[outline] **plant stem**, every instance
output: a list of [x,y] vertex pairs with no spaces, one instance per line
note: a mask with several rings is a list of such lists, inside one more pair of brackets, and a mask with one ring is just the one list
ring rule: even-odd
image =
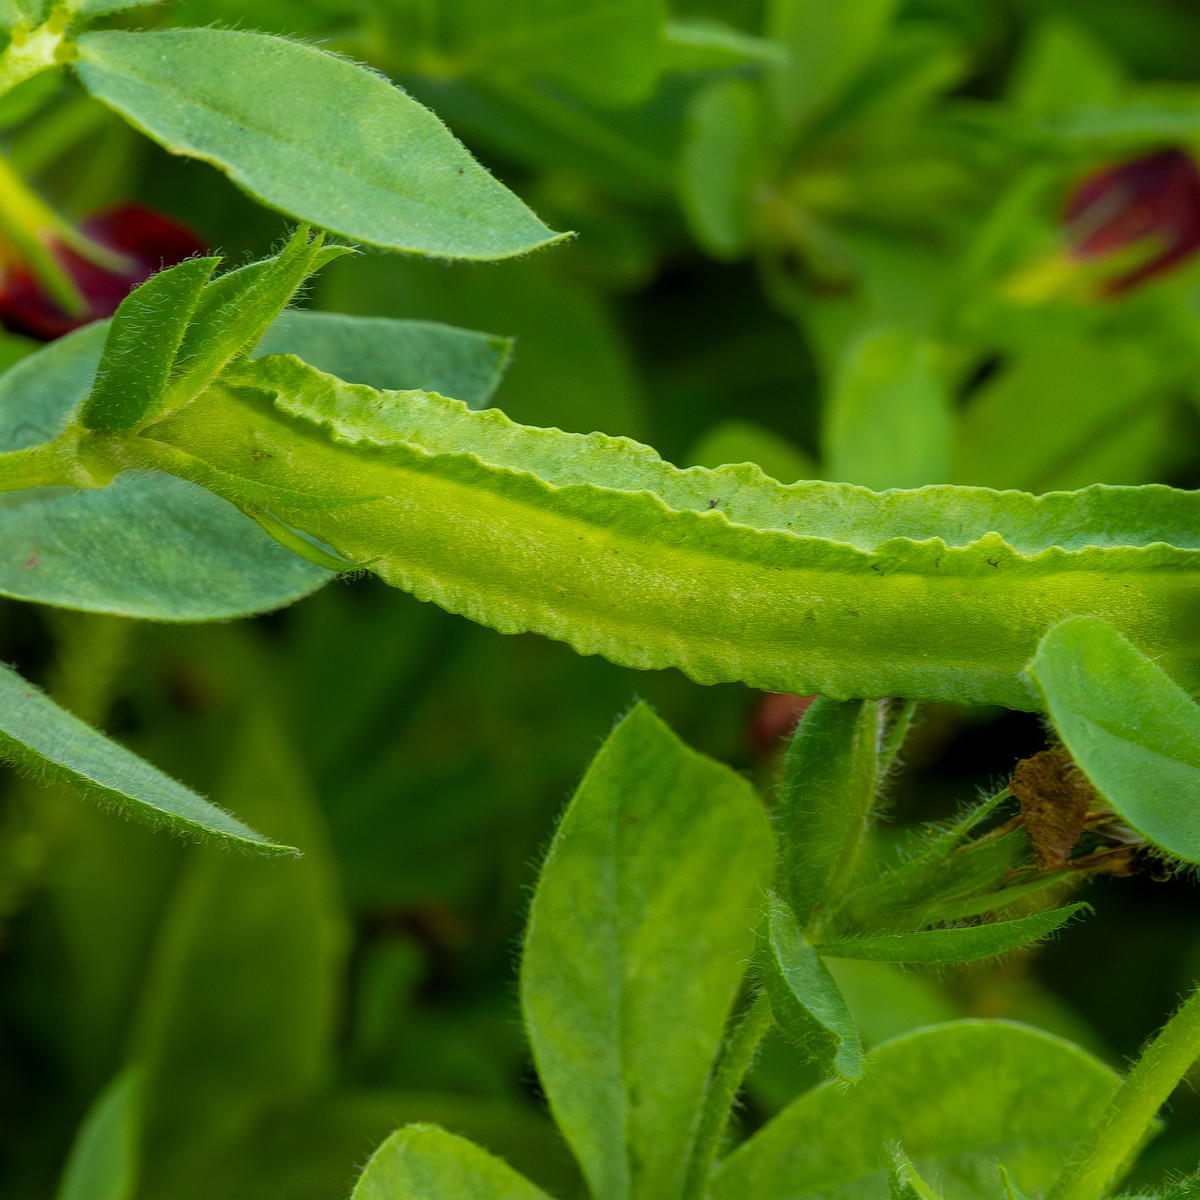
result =
[[111,477],[101,480],[91,473],[79,460],[75,452],[75,446],[61,439],[31,447],[0,453],[0,493],[49,486],[97,487],[111,481]]
[[11,40],[0,57],[0,96],[42,71],[57,65],[62,61],[65,48],[65,33],[71,16],[64,10],[56,9],[43,24],[31,30],[19,26],[13,31]]
[[1200,1055],[1200,987],[1181,1006],[1145,1050],[1116,1093],[1098,1123],[1077,1146],[1068,1165],[1046,1195],[1046,1200],[1101,1200],[1137,1151],[1157,1112]]
[[730,1033],[709,1083],[685,1175],[682,1200],[701,1200],[706,1195],[713,1167],[733,1104],[761,1043],[773,1024],[773,1016],[766,993],[760,992],[752,1001]]

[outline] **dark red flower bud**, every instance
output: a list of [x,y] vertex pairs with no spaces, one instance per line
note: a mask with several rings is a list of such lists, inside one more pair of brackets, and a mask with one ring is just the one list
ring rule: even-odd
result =
[[1143,250],[1144,256],[1128,269],[1107,279],[1102,286],[1104,294],[1117,294],[1162,273],[1200,249],[1200,174],[1192,157],[1180,149],[1167,149],[1107,168],[1083,181],[1069,197],[1064,216],[1071,260],[1088,262]]
[[763,694],[754,714],[749,731],[749,738],[754,749],[761,754],[770,750],[784,737],[791,734],[816,696],[800,696],[791,694],[767,692]]
[[192,231],[157,212],[137,204],[125,204],[87,217],[78,230],[91,242],[119,256],[120,269],[102,266],[85,258],[51,234],[45,237],[52,255],[77,288],[83,302],[83,311],[72,315],[48,294],[27,264],[19,261],[6,267],[0,280],[0,322],[9,330],[44,340],[52,340],[96,319],[111,316],[127,294],[160,269],[174,265],[206,248]]

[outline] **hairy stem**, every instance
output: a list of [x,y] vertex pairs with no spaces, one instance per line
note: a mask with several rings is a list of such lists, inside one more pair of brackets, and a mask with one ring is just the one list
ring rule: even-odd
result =
[[1046,1200],[1100,1200],[1119,1178],[1138,1149],[1158,1111],[1200,1055],[1200,989],[1196,990],[1149,1044],[1113,1098],[1099,1122],[1076,1148],[1068,1165],[1047,1194]]
[[682,1200],[702,1200],[707,1191],[713,1167],[735,1099],[763,1039],[773,1025],[773,1016],[766,992],[757,994],[730,1033],[709,1083],[686,1172]]

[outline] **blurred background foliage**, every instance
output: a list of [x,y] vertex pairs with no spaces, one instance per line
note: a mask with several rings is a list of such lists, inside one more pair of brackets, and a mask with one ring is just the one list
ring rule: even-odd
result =
[[[472,267],[372,253],[334,263],[307,297],[319,309],[437,320],[516,337],[516,356],[494,402],[524,422],[636,436],[680,464],[754,460],[784,481],[817,476],[881,488],[948,482],[1046,491],[1094,482],[1200,484],[1200,216],[1200,9],[1180,0],[680,0],[667,19],[651,0],[181,0],[134,13],[138,24],[223,24],[300,36],[373,65],[437,111],[483,162],[574,242],[523,260]],[[146,1068],[144,1200],[305,1200],[342,1195],[371,1148],[402,1120],[432,1120],[475,1138],[563,1197],[580,1188],[543,1112],[517,1016],[513,962],[533,870],[564,800],[615,717],[640,695],[691,744],[769,784],[791,706],[735,686],[700,688],[674,673],[635,674],[532,637],[503,638],[368,581],[344,579],[285,612],[232,626],[155,626],[7,603],[0,607],[0,655],[151,760],[306,855],[295,862],[243,859],[148,832],[28,780],[5,779],[0,826],[0,1197],[50,1196],[79,1120],[128,1061]],[[1067,1036],[1121,1065],[1200,973],[1196,891],[1190,880],[1133,878],[1091,884],[1095,916],[1031,955],[940,976],[857,962],[833,964],[870,1041],[952,1016],[1014,1017]],[[0,103],[4,142],[12,164],[72,219],[133,198],[180,220],[237,261],[277,245],[284,224],[203,164],[171,158],[64,80],[44,75]],[[930,707],[893,786],[895,826],[943,817],[1044,742],[1034,717]],[[809,1068],[779,1044],[757,1066],[742,1119],[753,1126],[812,1081]],[[1134,1182],[1196,1166],[1200,1113],[1182,1103]],[[34,344],[10,333],[0,355],[13,362]]]

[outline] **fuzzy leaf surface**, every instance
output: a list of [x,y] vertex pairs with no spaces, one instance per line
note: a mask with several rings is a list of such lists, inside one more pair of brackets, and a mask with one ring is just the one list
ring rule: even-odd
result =
[[1052,933],[1089,906],[1081,902],[1062,908],[1015,919],[959,928],[935,929],[857,938],[821,945],[817,949],[823,956],[903,963],[940,964],[964,963],[1006,954],[1038,941]]
[[1047,633],[1030,665],[1030,672],[1045,696],[1048,711],[1063,741],[1090,781],[1125,821],[1157,846],[1189,862],[1200,862],[1200,710],[1190,696],[1156,663],[1102,619],[1079,617],[1062,622]]
[[756,965],[776,1020],[785,1036],[817,1062],[823,1073],[852,1081],[862,1074],[863,1043],[843,995],[814,948],[806,940],[791,911],[782,901],[772,896],[759,932]]
[[1119,1076],[1084,1051],[1060,1039],[1024,1026],[1002,1022],[966,1021],[920,1030],[880,1045],[867,1056],[863,1079],[850,1089],[832,1080],[802,1095],[732,1152],[717,1170],[709,1195],[712,1200],[790,1200],[803,1195],[851,1195],[867,1200],[889,1200],[887,1144],[899,1141],[924,1179],[940,1192],[967,1200],[994,1200],[999,1191],[994,1164],[999,1156],[1024,1192],[1039,1194],[1054,1180],[1068,1151],[1094,1123],[1119,1084]]
[[467,1200],[549,1200],[546,1194],[501,1160],[467,1139],[430,1125],[409,1125],[397,1131],[375,1151],[355,1186],[350,1200]]
[[118,31],[85,33],[78,40],[77,74],[91,93],[173,153],[208,161],[265,204],[353,240],[392,249],[451,258],[490,260],[521,254],[561,239],[478,164],[435,115],[380,76],[308,45],[264,34],[210,29],[182,29],[134,33]]
[[[63,607],[169,621],[220,620],[274,609],[305,596],[332,578],[330,573],[290,553],[230,504],[198,486],[155,471],[139,471],[120,474],[109,487],[98,489],[47,488],[0,494],[0,595]],[[70,413],[89,394],[105,339],[106,323],[97,323],[49,344],[21,361],[0,377],[0,450],[17,449],[49,441],[60,433]]]
[[185,834],[209,836],[250,849],[273,853],[289,853],[292,848],[274,843],[58,706],[46,695],[9,668],[0,666],[0,757],[46,780],[72,783],[102,803],[112,805],[126,815]]
[[522,1000],[539,1075],[560,1128],[574,1151],[594,1194],[620,1200],[677,1195],[700,1102],[727,1015],[753,948],[753,929],[774,861],[771,833],[764,809],[748,784],[735,773],[685,747],[647,708],[638,705],[614,730],[587,772],[551,845],[530,910],[521,975]]

